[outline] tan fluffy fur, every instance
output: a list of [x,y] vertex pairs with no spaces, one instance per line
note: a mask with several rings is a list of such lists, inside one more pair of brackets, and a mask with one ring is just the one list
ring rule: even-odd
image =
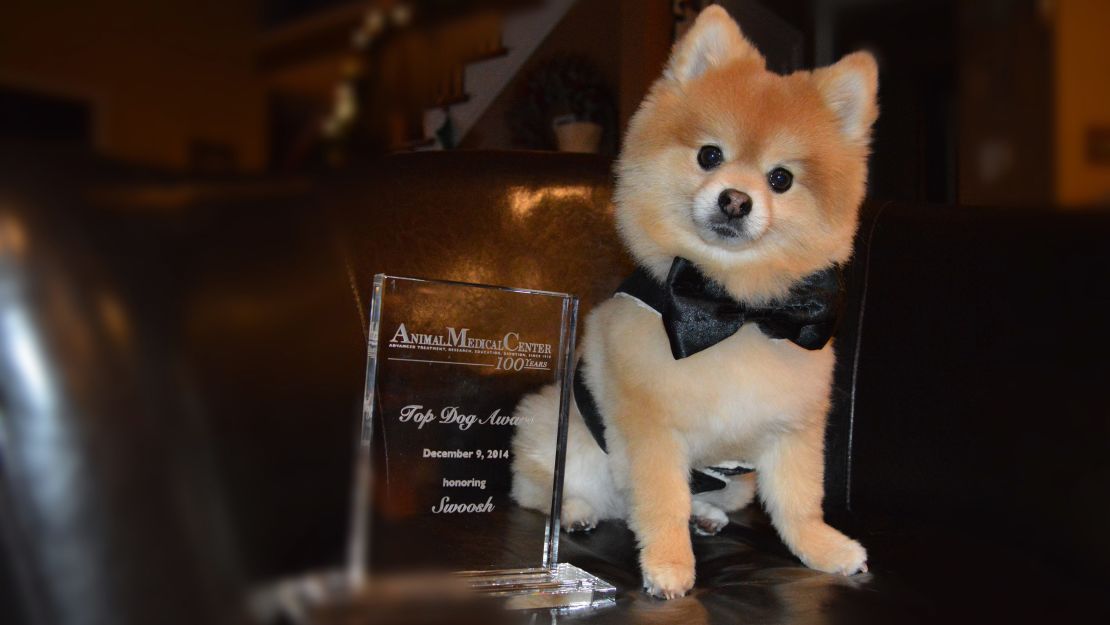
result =
[[[797,279],[849,257],[866,183],[866,162],[870,128],[876,117],[877,68],[870,54],[856,53],[827,68],[781,76],[768,72],[762,58],[723,9],[710,6],[676,47],[666,70],[631,121],[617,171],[617,216],[620,235],[640,263],[662,281],[675,255],[689,258],[739,300],[758,303],[783,295]],[[864,548],[822,521],[823,439],[834,361],[832,346],[814,352],[767,336],[751,324],[709,350],[675,361],[658,315],[626,297],[615,297],[596,308],[588,317],[582,350],[588,380],[606,423],[607,455],[595,444],[576,409],[571,412],[563,517],[565,526],[585,530],[602,518],[626,518],[638,539],[645,589],[667,599],[685,594],[695,582],[689,523],[692,516],[701,530],[713,532],[728,522],[725,512],[747,505],[755,494],[751,476],[734,479],[726,490],[691,497],[687,483],[690,469],[729,460],[755,463],[759,492],[783,541],[807,566],[848,575],[866,569]],[[514,440],[514,495],[522,505],[544,510],[549,500],[557,399],[553,388],[523,399],[517,414],[533,417]],[[726,187],[748,192],[755,205],[738,240],[713,237],[699,221]],[[794,172],[794,184],[786,193],[774,194],[767,185],[767,171],[782,166]],[[706,173],[696,162],[699,147],[717,144],[726,156],[721,166]]]

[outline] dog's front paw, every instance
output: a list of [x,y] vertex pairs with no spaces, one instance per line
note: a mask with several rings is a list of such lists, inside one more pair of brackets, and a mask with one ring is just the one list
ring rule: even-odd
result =
[[794,551],[806,566],[825,572],[846,575],[851,575],[861,572],[867,572],[867,554],[862,545],[823,522],[814,522],[801,530]]
[[644,554],[641,559],[644,588],[647,593],[658,598],[672,599],[684,596],[693,586],[695,577],[694,560],[692,550],[687,558],[665,560]]

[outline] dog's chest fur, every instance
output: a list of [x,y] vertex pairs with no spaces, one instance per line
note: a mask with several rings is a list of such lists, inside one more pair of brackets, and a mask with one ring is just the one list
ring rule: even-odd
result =
[[[834,359],[831,345],[817,351],[808,351],[788,341],[767,338],[754,324],[745,324],[737,334],[706,350],[684,359],[674,360],[659,315],[628,298],[616,297],[598,307],[589,318],[584,346],[587,361],[607,363],[590,376],[604,414],[621,403],[633,407],[640,403],[653,405],[660,410],[645,410],[638,418],[668,419],[667,426],[684,438],[693,466],[728,460],[754,462],[777,435],[824,417],[829,395]],[[616,384],[606,376],[620,376],[622,384]]]

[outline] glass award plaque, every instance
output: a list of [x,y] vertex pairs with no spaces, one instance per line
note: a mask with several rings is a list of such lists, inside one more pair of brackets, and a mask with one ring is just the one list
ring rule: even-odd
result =
[[[504,609],[574,610],[613,604],[616,588],[591,574],[559,559],[560,515],[578,300],[568,294],[392,276],[377,274],[369,307],[367,371],[355,469],[346,567],[312,573],[266,585],[249,597],[249,609],[260,622],[329,623],[459,622],[463,613],[474,623],[493,623]],[[554,465],[550,508],[545,515],[516,505],[511,496],[513,436],[524,420],[537,416],[513,414],[523,396],[547,388],[557,399],[557,411],[540,417],[554,420],[552,447]]]
[[[572,608],[611,602],[616,589],[590,574],[558,559],[559,523],[578,300],[567,294],[380,275],[375,277],[369,320],[367,373],[349,545],[348,579],[354,587],[379,574],[440,571],[474,594],[499,599],[503,606],[522,608]],[[522,397],[552,385],[559,399],[556,429],[551,507],[546,516],[518,507],[511,498],[513,436],[519,424],[535,416],[513,414]]]

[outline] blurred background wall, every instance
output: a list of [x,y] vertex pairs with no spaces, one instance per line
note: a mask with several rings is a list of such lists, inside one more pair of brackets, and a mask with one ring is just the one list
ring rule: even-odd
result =
[[[391,151],[438,149],[556,149],[565,137],[611,156],[618,152],[621,131],[665,61],[671,43],[705,2],[694,0],[248,0],[209,2],[113,0],[7,0],[0,9],[0,146],[62,147],[182,177],[312,174]],[[869,48],[880,58],[882,115],[876,129],[871,184],[872,197],[975,205],[1104,206],[1110,195],[1110,1],[1093,0],[723,0],[778,72],[829,63],[848,51]]]
[[1071,205],[1107,201],[1110,190],[1110,2],[1057,0],[1052,7],[1055,27],[1054,68],[1056,80],[1054,86],[1055,116],[1056,196],[1060,203]]
[[87,144],[106,156],[178,171],[207,158],[213,165],[256,172],[266,167],[266,91],[255,64],[260,5],[257,1],[193,2],[182,0],[5,0],[0,12],[0,127],[5,139],[63,139]]

